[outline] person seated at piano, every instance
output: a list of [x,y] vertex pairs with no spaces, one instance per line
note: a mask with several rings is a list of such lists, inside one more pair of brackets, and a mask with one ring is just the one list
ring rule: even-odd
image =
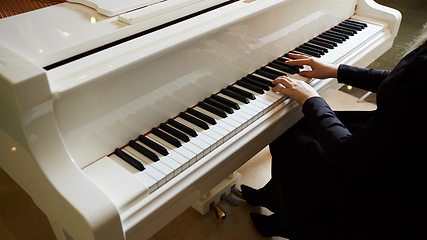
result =
[[274,213],[269,216],[251,213],[252,221],[262,236],[280,236],[295,239],[395,239],[413,234],[420,230],[426,207],[426,165],[425,150],[427,130],[425,112],[425,92],[427,88],[427,23],[422,34],[412,45],[412,49],[398,64],[392,71],[375,70],[345,65],[335,65],[323,62],[319,59],[293,54],[289,55],[296,59],[286,62],[292,65],[309,65],[312,71],[301,71],[300,76],[319,79],[337,78],[339,82],[377,93],[377,109],[373,111],[333,111],[324,99],[307,83],[282,76],[273,81],[274,91],[289,96],[302,106],[303,118],[269,145],[272,158],[272,179],[262,188],[257,190],[245,185],[241,186],[243,196],[250,205],[266,207]]

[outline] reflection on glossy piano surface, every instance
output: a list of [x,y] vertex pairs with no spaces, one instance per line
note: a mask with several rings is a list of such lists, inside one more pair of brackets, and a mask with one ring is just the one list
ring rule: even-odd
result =
[[[0,40],[0,107],[2,114],[0,122],[0,165],[32,198],[49,219],[58,239],[147,239],[249,159],[302,117],[300,107],[288,98],[270,91],[272,80],[281,75],[304,79],[294,73],[304,69],[286,65],[287,53],[292,52],[318,57],[330,62],[366,66],[390,48],[399,28],[401,16],[398,11],[377,4],[371,0],[322,0],[260,0],[256,1],[146,0],[107,1],[103,0],[75,0],[6,18],[0,20]],[[325,98],[339,87],[335,79],[322,80],[306,79]]]

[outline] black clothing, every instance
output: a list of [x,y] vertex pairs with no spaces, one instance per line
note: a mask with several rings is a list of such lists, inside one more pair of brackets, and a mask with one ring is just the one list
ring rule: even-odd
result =
[[425,104],[423,96],[427,86],[427,76],[423,73],[427,67],[427,44],[424,44],[401,60],[399,64],[391,71],[383,71],[340,65],[338,72],[338,81],[377,93],[377,110],[369,112],[334,112],[322,98],[314,97],[307,100],[303,107],[304,118],[270,144],[272,159],[272,179],[277,189],[275,195],[283,204],[279,213],[286,216],[284,221],[293,232],[289,239],[395,239],[402,237],[407,238],[425,226],[424,222],[427,188],[426,159],[423,148],[426,144],[427,129],[424,114]]

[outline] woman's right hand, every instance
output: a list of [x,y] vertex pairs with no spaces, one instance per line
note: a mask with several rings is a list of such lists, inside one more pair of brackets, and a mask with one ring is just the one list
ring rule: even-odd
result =
[[302,55],[295,54],[289,53],[289,56],[296,59],[297,60],[293,60],[287,61],[284,63],[291,65],[306,65],[310,66],[312,70],[310,71],[300,71],[299,75],[304,77],[311,78],[325,79],[326,78],[336,78],[337,76],[338,69],[338,65],[336,65],[329,63],[323,61],[317,58],[309,57]]

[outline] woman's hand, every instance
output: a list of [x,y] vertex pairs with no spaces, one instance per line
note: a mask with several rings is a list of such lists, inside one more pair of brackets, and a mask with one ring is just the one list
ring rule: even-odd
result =
[[283,76],[276,78],[272,83],[276,86],[272,88],[272,91],[281,93],[288,96],[289,97],[297,102],[301,105],[303,105],[307,99],[311,98],[312,97],[319,96],[319,94],[309,85],[306,82],[289,78],[284,76]]
[[296,60],[292,60],[284,62],[290,65],[306,65],[310,66],[312,70],[310,71],[302,71],[298,74],[301,76],[311,78],[325,79],[326,78],[336,78],[337,76],[338,69],[338,65],[331,64],[323,61],[319,59],[296,54],[289,53],[290,58],[291,57],[296,58]]

